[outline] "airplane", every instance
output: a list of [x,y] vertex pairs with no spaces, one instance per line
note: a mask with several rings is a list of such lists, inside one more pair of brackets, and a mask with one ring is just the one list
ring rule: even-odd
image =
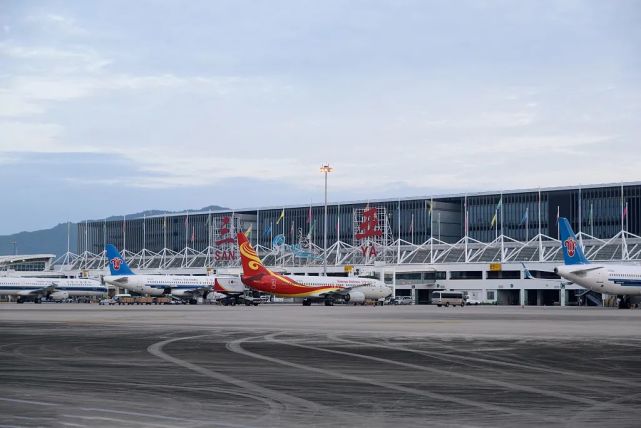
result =
[[90,279],[73,279],[43,278],[7,277],[5,278],[0,278],[0,295],[17,296],[17,303],[23,303],[28,300],[32,300],[36,303],[41,303],[43,298],[58,301],[62,301],[70,297],[89,296],[103,296],[107,294],[107,287],[103,285],[98,281]]
[[229,305],[233,306],[237,304],[242,300],[247,306],[253,305],[256,306],[260,303],[260,299],[245,295],[245,286],[239,276],[216,276],[214,283],[214,299],[226,306]]
[[567,219],[560,217],[559,222],[561,245],[565,264],[554,268],[554,273],[585,288],[595,292],[621,296],[636,296],[641,295],[641,266],[637,266],[617,264],[601,264],[591,263],[585,256]]
[[237,236],[243,271],[241,278],[242,282],[249,287],[258,291],[275,295],[279,297],[303,297],[303,306],[310,306],[313,301],[323,301],[326,306],[332,306],[335,300],[341,299],[347,302],[364,304],[367,299],[378,300],[392,295],[392,289],[379,280],[362,278],[328,277],[322,277],[295,275],[282,275],[275,273],[264,266],[243,232],[239,232]]
[[130,268],[115,246],[111,244],[107,244],[106,250],[109,261],[109,266],[111,275],[104,277],[104,281],[115,286],[122,287],[135,293],[153,296],[171,295],[182,300],[186,300],[191,304],[196,304],[198,296],[205,298],[215,285],[215,276],[196,277],[181,275],[136,275]]

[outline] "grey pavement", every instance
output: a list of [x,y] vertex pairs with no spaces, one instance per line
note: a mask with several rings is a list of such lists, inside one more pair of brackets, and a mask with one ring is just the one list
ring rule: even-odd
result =
[[407,426],[641,426],[641,310],[540,307],[489,307],[439,308],[428,306],[383,307],[264,305],[258,307],[170,306],[101,307],[96,305],[58,304],[1,304],[0,309],[0,426],[151,426],[190,427],[365,426],[370,427]]

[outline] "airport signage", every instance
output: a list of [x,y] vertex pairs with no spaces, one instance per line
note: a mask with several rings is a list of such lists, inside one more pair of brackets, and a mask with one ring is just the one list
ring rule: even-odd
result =
[[503,270],[502,269],[502,267],[501,263],[490,263],[489,270],[494,272]]

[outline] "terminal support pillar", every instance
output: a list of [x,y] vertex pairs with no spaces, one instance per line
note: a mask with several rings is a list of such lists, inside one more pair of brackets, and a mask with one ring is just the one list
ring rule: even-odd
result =
[[536,290],[537,292],[537,306],[542,306],[543,302],[542,295],[542,290]]
[[392,272],[392,286],[393,294],[392,294],[395,298],[396,294],[396,272],[395,268]]
[[519,297],[520,301],[520,305],[523,306],[525,305],[525,289],[520,289]]
[[560,306],[566,306],[566,290],[563,288],[562,287],[559,291],[560,295]]

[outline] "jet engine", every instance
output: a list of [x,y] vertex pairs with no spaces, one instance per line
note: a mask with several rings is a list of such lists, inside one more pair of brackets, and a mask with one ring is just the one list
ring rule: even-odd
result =
[[363,292],[357,291],[350,291],[350,292],[344,295],[344,298],[345,302],[356,303],[364,303],[365,301],[365,295]]
[[66,299],[69,298],[69,293],[66,291],[53,291],[48,297],[52,300],[57,301],[61,301]]

